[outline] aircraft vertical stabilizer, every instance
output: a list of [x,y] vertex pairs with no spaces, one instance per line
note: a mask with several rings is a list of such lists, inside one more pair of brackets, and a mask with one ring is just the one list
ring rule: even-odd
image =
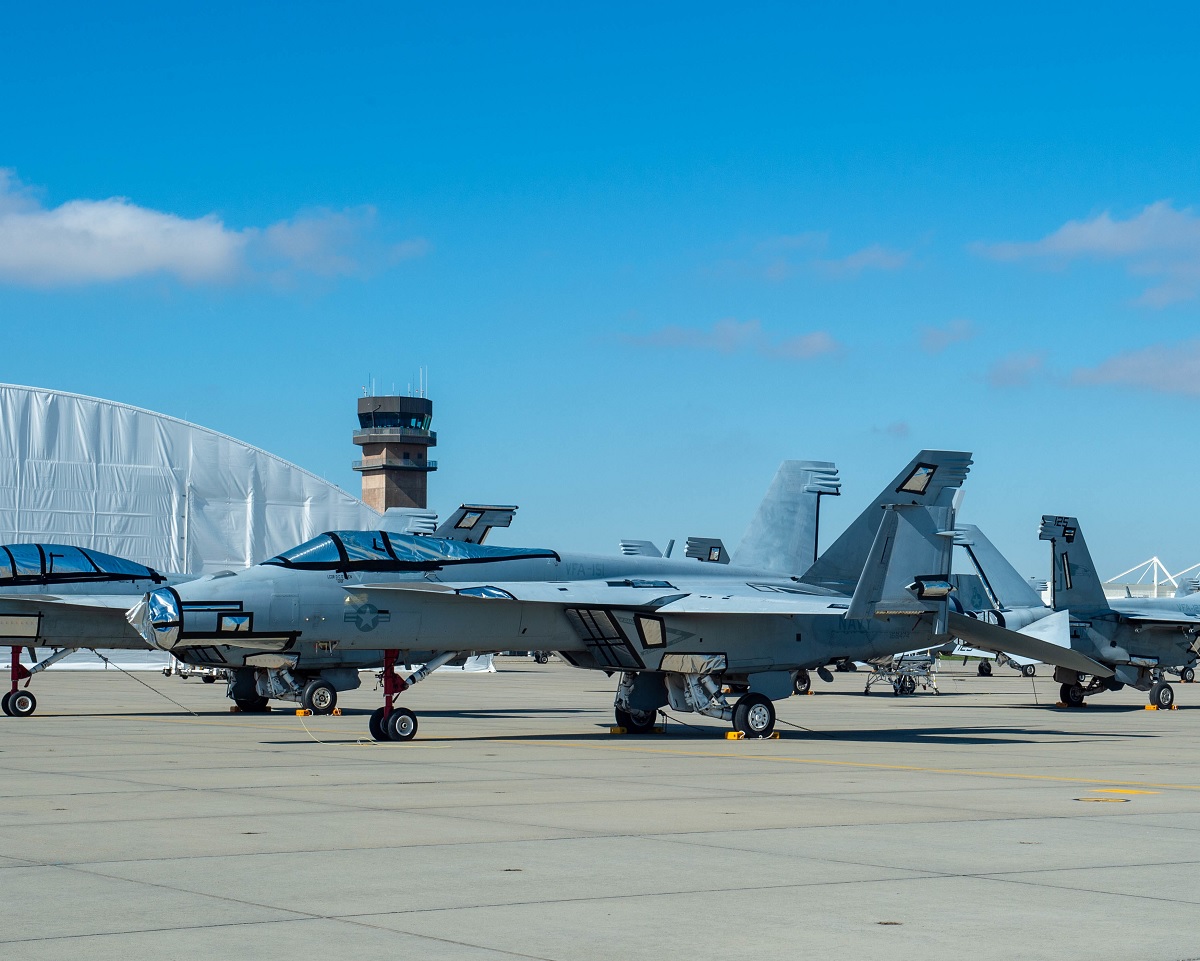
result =
[[1041,597],[1029,581],[1016,571],[1004,556],[975,525],[959,525],[954,544],[965,549],[977,571],[993,606],[999,609],[1026,608],[1040,608],[1044,606]]
[[819,529],[819,504],[821,495],[839,495],[841,483],[836,466],[831,462],[805,461],[785,461],[781,465],[733,556],[737,566],[792,573],[804,571],[816,560]]
[[864,568],[883,519],[885,505],[911,505],[929,507],[952,507],[955,495],[967,476],[972,460],[969,452],[924,450],[919,453],[800,578],[804,583],[852,593]]
[[1057,610],[1107,610],[1110,606],[1076,518],[1043,514],[1039,537],[1052,543],[1052,606]]
[[881,511],[882,520],[845,616],[851,618],[932,613],[944,614],[951,585],[949,581],[953,538],[952,508],[905,505],[888,505]]

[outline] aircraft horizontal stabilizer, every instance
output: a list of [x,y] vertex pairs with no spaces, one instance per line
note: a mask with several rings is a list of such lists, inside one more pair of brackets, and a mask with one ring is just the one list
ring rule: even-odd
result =
[[1104,678],[1111,677],[1114,673],[1112,669],[1070,648],[1066,648],[1027,634],[1019,633],[954,612],[949,612],[949,629],[951,634],[977,649],[1029,658],[1077,672]]

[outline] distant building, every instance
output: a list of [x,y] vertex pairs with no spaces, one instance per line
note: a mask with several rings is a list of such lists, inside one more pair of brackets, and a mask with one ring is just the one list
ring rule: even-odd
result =
[[362,448],[362,458],[353,462],[352,468],[362,474],[362,502],[381,513],[390,508],[426,508],[428,497],[428,474],[437,469],[437,462],[428,458],[428,449],[437,445],[437,434],[430,430],[433,409],[432,401],[424,397],[390,396],[367,396],[358,399],[359,429],[353,433],[353,442]]
[[219,433],[169,416],[106,400],[38,388],[0,385],[0,543],[50,542],[92,548],[169,572],[204,573],[250,566],[328,530],[377,528],[379,514],[342,489],[283,459]]

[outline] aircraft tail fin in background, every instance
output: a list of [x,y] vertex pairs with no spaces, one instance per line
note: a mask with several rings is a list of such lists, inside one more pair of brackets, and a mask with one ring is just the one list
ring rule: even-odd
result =
[[475,544],[482,544],[492,529],[509,527],[518,508],[514,505],[486,505],[464,504],[450,514],[447,518],[435,531],[435,536]]
[[1027,579],[1014,569],[1010,563],[980,530],[975,525],[960,525],[956,534],[955,545],[964,548],[978,573],[982,584],[993,606],[1002,610],[1016,608],[1044,608],[1042,599]]
[[799,579],[805,583],[852,593],[865,566],[883,519],[885,505],[903,505],[951,508],[957,492],[967,476],[972,460],[969,452],[922,450]]
[[819,530],[819,505],[821,495],[839,495],[841,483],[835,463],[819,461],[785,461],[781,465],[733,556],[736,565],[793,574],[804,571],[816,560]]
[[953,510],[950,506],[927,507],[912,505],[887,505],[881,511],[882,519],[846,614],[847,619],[895,615],[917,615],[931,613],[939,615],[939,629],[934,633],[945,633],[944,625],[951,585],[950,576],[953,541]]
[[1107,610],[1110,606],[1076,518],[1056,515],[1043,515],[1039,537],[1052,543],[1052,606],[1057,610]]

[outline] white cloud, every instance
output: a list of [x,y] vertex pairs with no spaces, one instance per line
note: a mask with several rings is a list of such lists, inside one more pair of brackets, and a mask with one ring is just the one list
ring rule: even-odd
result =
[[1089,220],[1071,221],[1039,241],[973,245],[976,252],[996,260],[1009,261],[1036,259],[1060,265],[1076,259],[1123,261],[1130,275],[1157,279],[1137,300],[1147,306],[1160,307],[1195,297],[1200,291],[1200,217],[1189,207],[1176,210],[1169,201],[1163,200],[1149,205],[1136,215],[1125,220],[1115,219],[1107,211]]
[[773,338],[764,331],[759,320],[739,321],[735,319],[724,319],[705,329],[671,325],[646,335],[625,335],[621,338],[630,345],[671,349],[698,349],[730,355],[739,352],[753,352],[765,357],[794,360],[804,360],[840,352],[842,346],[827,331],[818,331],[786,338]]
[[229,229],[215,213],[192,219],[136,205],[127,198],[75,199],[50,209],[41,205],[10,171],[0,169],[0,282],[43,287],[111,282],[152,275],[172,276],[189,283],[226,282],[240,275],[307,273],[328,276],[361,273],[389,262],[422,254],[427,247],[422,239],[389,245],[378,242],[374,209],[364,207],[340,212],[317,210],[263,228]]
[[1038,352],[1030,353],[1014,353],[998,360],[988,369],[987,380],[992,387],[1007,388],[1027,386],[1045,370],[1045,354]]
[[1121,353],[1093,367],[1075,369],[1070,382],[1075,385],[1114,385],[1136,388],[1161,393],[1191,396],[1200,396],[1200,339],[1174,344],[1160,344]]
[[943,326],[939,327],[926,326],[921,329],[921,349],[928,353],[940,354],[954,344],[970,340],[976,336],[976,329],[970,320],[964,319],[955,319]]
[[792,234],[782,234],[760,239],[751,244],[744,240],[737,245],[742,249],[739,255],[722,261],[712,267],[711,272],[721,276],[753,277],[779,283],[801,274],[815,272],[834,278],[853,278],[869,270],[893,271],[909,265],[912,252],[896,250],[876,243],[842,257],[827,258],[820,256],[829,246],[830,237],[827,232],[811,231]]
[[895,271],[909,264],[911,252],[894,250],[879,244],[873,244],[841,258],[814,261],[814,266],[826,274],[839,277],[856,277],[867,270]]

